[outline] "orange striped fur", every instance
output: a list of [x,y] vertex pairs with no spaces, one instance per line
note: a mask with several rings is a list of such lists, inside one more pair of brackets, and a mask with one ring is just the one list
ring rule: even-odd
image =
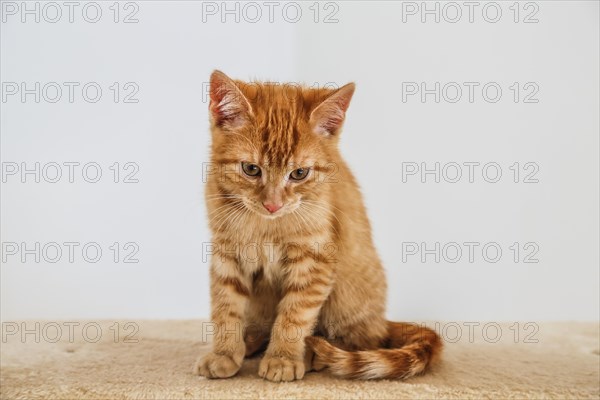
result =
[[206,197],[209,221],[214,243],[210,269],[211,287],[211,318],[214,324],[213,352],[198,361],[195,372],[210,378],[226,378],[236,374],[245,358],[266,348],[258,370],[260,376],[271,381],[289,381],[302,378],[307,370],[327,368],[336,376],[361,379],[404,378],[423,372],[441,350],[442,342],[435,332],[427,328],[385,321],[386,281],[383,269],[371,239],[371,230],[357,183],[338,151],[340,132],[354,89],[352,83],[337,89],[315,89],[269,83],[247,83],[232,80],[220,71],[211,74],[210,103],[212,142]]

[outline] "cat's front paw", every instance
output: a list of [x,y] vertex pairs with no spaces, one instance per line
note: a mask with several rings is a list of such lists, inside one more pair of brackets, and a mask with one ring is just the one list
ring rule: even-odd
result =
[[305,372],[304,359],[293,359],[284,357],[265,355],[261,361],[259,368],[259,376],[266,379],[274,382],[287,381],[292,381],[296,379],[302,379]]
[[232,358],[226,355],[212,353],[209,354],[200,359],[196,364],[194,369],[196,374],[204,376],[208,378],[227,378],[236,374],[239,370],[241,366],[236,364]]

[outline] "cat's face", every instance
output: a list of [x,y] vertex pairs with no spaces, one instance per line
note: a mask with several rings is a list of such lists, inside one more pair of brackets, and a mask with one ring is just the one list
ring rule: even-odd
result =
[[302,216],[301,210],[312,211],[319,210],[330,189],[326,186],[332,182],[326,178],[336,169],[331,157],[337,146],[337,136],[354,89],[353,83],[335,91],[292,88],[269,84],[246,85],[233,81],[217,70],[211,77],[211,116],[213,139],[212,156],[215,167],[214,173],[220,194],[229,198],[233,206],[238,206],[241,214],[245,209],[271,220],[291,213]]
[[328,167],[328,154],[324,148],[328,144],[320,143],[320,139],[309,132],[299,130],[297,135],[277,135],[278,141],[269,140],[276,136],[265,132],[264,127],[249,124],[246,128],[234,133],[229,133],[221,140],[217,140],[220,157],[215,160],[219,165],[218,185],[222,192],[242,202],[246,208],[266,218],[275,218],[294,212],[302,206],[309,207],[323,198],[328,188],[324,186],[324,168]]

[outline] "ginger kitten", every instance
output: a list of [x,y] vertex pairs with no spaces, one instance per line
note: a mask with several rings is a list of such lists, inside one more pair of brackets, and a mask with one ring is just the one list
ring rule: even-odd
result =
[[423,372],[441,350],[442,342],[434,330],[410,324],[390,322],[385,319],[386,285],[384,271],[372,242],[370,227],[357,183],[338,151],[340,132],[355,87],[352,82],[338,89],[311,89],[265,83],[247,83],[232,80],[220,71],[214,71],[210,78],[211,153],[212,169],[207,181],[206,198],[214,246],[210,269],[212,320],[215,326],[213,351],[198,362],[195,372],[210,378],[224,378],[236,375],[244,358],[266,348],[259,367],[259,376],[272,381],[290,381],[303,378],[306,370],[328,368],[336,376],[361,379],[404,378]]

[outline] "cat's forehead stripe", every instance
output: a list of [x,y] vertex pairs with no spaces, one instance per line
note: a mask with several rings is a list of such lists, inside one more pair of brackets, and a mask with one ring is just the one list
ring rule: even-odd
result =
[[297,127],[297,114],[293,109],[273,106],[269,107],[264,117],[264,122],[259,127],[262,132],[262,152],[263,156],[270,164],[282,166],[287,165],[292,158],[295,150],[297,148],[300,136]]

